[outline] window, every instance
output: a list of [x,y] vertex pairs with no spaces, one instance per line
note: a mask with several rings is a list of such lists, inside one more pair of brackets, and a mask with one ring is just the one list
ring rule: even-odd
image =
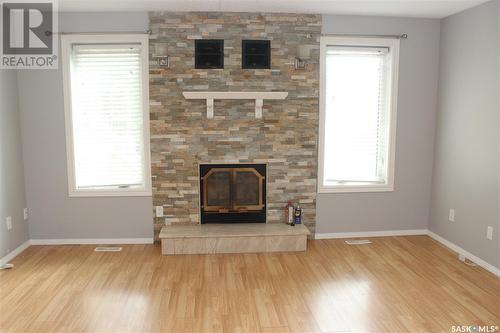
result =
[[397,78],[398,66],[399,40],[387,39],[333,37],[321,37],[321,90],[319,178],[318,191],[323,193],[340,192],[360,192],[393,191],[396,118]]
[[149,146],[148,71],[148,38],[144,35],[113,35],[62,35],[62,46],[65,104],[66,133],[69,191],[69,196],[130,196],[151,195],[150,158]]

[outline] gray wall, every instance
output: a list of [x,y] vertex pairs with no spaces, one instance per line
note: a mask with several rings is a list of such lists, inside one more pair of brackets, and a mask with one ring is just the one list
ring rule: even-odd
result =
[[[145,238],[153,237],[152,207],[152,197],[68,198],[63,97],[62,74],[61,70],[26,70],[19,72],[18,78],[20,90],[19,95],[23,133],[23,141],[27,200],[31,211],[30,226],[30,235],[31,239],[98,238]],[[59,25],[61,31],[71,32],[104,31],[143,31],[148,29],[148,13],[62,13],[60,17]]]
[[[21,133],[19,119],[18,102],[18,95],[16,71],[12,70],[0,70],[0,258],[4,256],[25,242],[29,239],[28,224],[23,217],[23,210],[26,206],[24,177],[23,176],[23,165],[22,156]],[[13,230],[7,231],[5,220],[7,216],[12,216]]]
[[[431,217],[429,226],[432,231],[494,265],[500,267],[499,169],[500,143],[499,133],[500,57],[499,49],[500,37],[499,30],[500,4],[497,0],[446,18],[442,22],[440,60],[439,98]],[[487,226],[495,226],[493,241],[485,239]],[[455,222],[448,222],[448,213],[450,208],[454,208],[456,212]]]
[[324,15],[323,20],[323,33],[390,34],[408,33],[409,39],[401,41],[400,60],[395,172],[395,190],[391,192],[334,194],[319,194],[317,200],[317,233],[323,233],[417,229],[426,229],[429,217],[435,123],[437,93],[440,21],[432,19],[423,19]]

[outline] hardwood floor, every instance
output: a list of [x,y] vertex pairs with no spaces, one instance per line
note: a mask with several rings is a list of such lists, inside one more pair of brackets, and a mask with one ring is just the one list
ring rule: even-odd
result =
[[348,246],[341,240],[310,240],[307,252],[287,253],[162,256],[158,245],[127,245],[121,253],[95,253],[92,246],[32,246],[14,260],[15,269],[0,272],[0,332],[347,332],[452,332],[452,325],[500,325],[500,279],[478,267],[470,267],[458,261],[456,255],[426,236],[374,238],[372,245]]

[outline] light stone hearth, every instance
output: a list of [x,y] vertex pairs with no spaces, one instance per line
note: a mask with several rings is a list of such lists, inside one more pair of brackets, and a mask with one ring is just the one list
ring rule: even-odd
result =
[[289,226],[285,224],[239,223],[235,224],[212,224],[190,225],[179,225],[165,226],[162,228],[159,236],[161,240],[162,254],[166,255],[183,254],[205,254],[228,253],[274,252],[305,251],[307,244],[307,238],[310,233],[308,229],[303,225]]

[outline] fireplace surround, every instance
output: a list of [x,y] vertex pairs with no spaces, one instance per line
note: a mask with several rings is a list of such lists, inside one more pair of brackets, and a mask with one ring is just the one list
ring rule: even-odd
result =
[[266,176],[267,164],[200,164],[200,201],[201,223],[266,223]]
[[[321,16],[308,14],[258,13],[190,13],[150,12],[150,54],[152,58],[157,47],[166,47],[166,54],[172,55],[170,69],[150,64],[150,85],[151,161],[153,206],[162,206],[164,210],[163,216],[154,216],[156,239],[164,226],[200,225],[201,221],[200,188],[200,164],[219,163],[262,163],[266,164],[266,206],[265,223],[253,223],[254,228],[284,223],[283,209],[289,200],[300,205],[303,211],[303,223],[313,234],[316,217],[317,152],[319,105],[319,42],[321,31]],[[250,100],[215,99],[213,118],[208,117],[206,100],[186,99],[184,92],[244,92],[248,94],[258,92],[285,92],[289,94],[282,100],[264,99],[261,117],[255,117],[255,98]],[[195,69],[195,39],[223,39],[225,51],[224,69]],[[271,69],[241,69],[242,40],[271,40]],[[294,69],[294,60],[303,44],[310,51],[307,69]],[[221,226],[225,228],[239,227],[241,223]],[[215,227],[216,223],[207,223],[199,227]]]

